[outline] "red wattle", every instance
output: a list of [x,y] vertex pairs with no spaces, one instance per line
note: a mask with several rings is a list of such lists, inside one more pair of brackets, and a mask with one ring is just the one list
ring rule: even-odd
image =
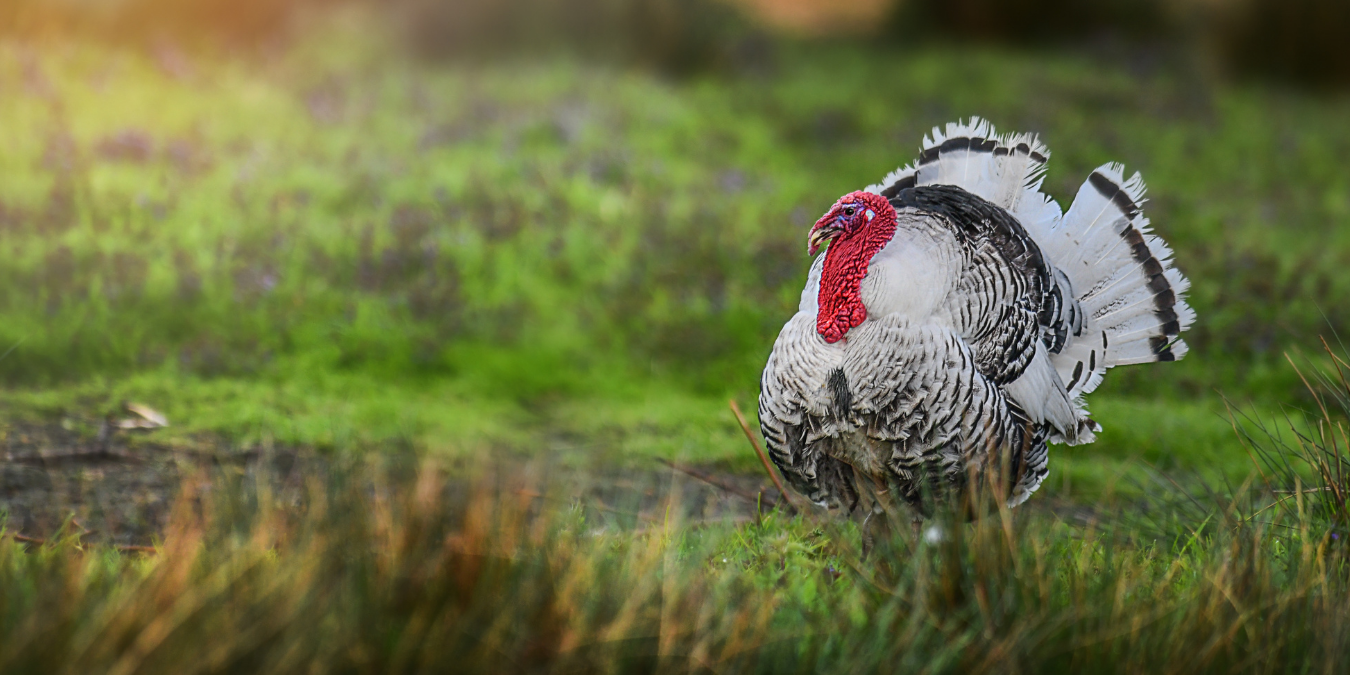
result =
[[829,344],[840,341],[850,329],[859,325],[866,319],[867,313],[860,296],[860,284],[867,274],[870,260],[894,236],[896,224],[893,213],[883,217],[877,217],[852,236],[840,236],[830,244],[826,253],[818,293],[817,331]]

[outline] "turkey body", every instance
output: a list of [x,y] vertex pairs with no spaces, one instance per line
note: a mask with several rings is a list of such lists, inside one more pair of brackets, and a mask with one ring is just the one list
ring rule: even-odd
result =
[[934,131],[918,161],[863,191],[844,196],[812,231],[832,236],[829,250],[814,260],[798,309],[777,338],[762,377],[759,416],[771,457],[790,484],[814,503],[831,510],[882,512],[904,502],[925,515],[939,502],[967,496],[991,479],[1010,506],[1023,502],[1047,476],[1050,442],[1090,443],[1099,427],[1087,414],[1083,399],[1111,366],[1179,358],[1186,348],[1176,337],[1195,317],[1181,297],[1188,282],[1170,264],[1170,250],[1150,232],[1140,210],[1143,186],[1137,175],[1126,182],[1115,164],[1097,169],[1066,214],[1038,190],[1048,152],[1031,136],[996,136],[988,124],[977,119]]

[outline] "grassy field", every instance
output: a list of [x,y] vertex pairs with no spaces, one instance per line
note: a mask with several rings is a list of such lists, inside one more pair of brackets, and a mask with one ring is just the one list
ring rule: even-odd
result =
[[[206,513],[180,505],[157,559],[85,547],[74,534],[26,555],[18,542],[0,543],[0,625],[14,669],[78,671],[113,662],[124,672],[287,672],[310,660],[350,673],[419,669],[450,653],[473,653],[476,664],[621,669],[630,656],[658,668],[764,666],[807,671],[858,654],[858,670],[905,663],[936,672],[1023,672],[1114,663],[1116,669],[1280,670],[1283,657],[1318,666],[1345,647],[1344,559],[1326,554],[1331,531],[1300,509],[1274,526],[1206,527],[1258,467],[1233,430],[1224,397],[1262,420],[1315,403],[1283,353],[1319,350],[1318,335],[1349,332],[1350,252],[1350,98],[1223,83],[1183,65],[961,48],[886,51],[852,45],[782,45],[766,69],[677,80],[576,60],[450,64],[405,59],[358,23],[337,23],[292,46],[231,56],[51,43],[0,43],[0,393],[7,438],[32,425],[59,426],[78,440],[100,437],[128,400],[162,409],[172,425],[126,442],[178,450],[300,448],[342,467],[293,495],[302,512],[278,515],[257,486],[244,508]],[[600,470],[651,477],[664,459],[736,476],[759,471],[725,404],[732,397],[752,411],[762,361],[805,280],[805,230],[833,200],[910,160],[928,127],[975,114],[1005,129],[1039,131],[1054,153],[1046,186],[1064,205],[1092,167],[1118,159],[1150,181],[1148,213],[1191,279],[1198,318],[1184,362],[1114,371],[1088,402],[1106,430],[1093,446],[1055,449],[1039,512],[971,529],[934,548],[899,540],[892,564],[859,562],[852,528],[774,513],[682,526],[692,515],[662,521],[657,497],[629,509],[657,520],[594,530],[592,506],[558,496],[563,510],[518,506],[470,467],[501,460],[580,476]],[[465,495],[429,496],[415,479],[336,478],[395,448],[411,448],[428,466],[452,466]],[[1159,530],[1098,519],[1111,494],[1179,520]],[[388,512],[361,513],[360,496],[382,491],[423,495]],[[1198,517],[1167,479],[1193,490],[1224,485]],[[193,663],[192,635],[240,635]],[[54,630],[82,652],[68,660],[33,640]],[[407,584],[451,585],[424,598],[408,597]],[[296,619],[313,611],[330,623],[304,633]],[[499,591],[519,600],[488,622]],[[1270,635],[1298,615],[1297,631]],[[540,494],[571,489],[542,480]]]
[[[227,673],[364,672],[499,672],[1337,672],[1350,632],[1345,548],[1315,529],[1318,519],[1292,516],[1271,527],[1227,519],[1173,540],[1137,522],[1076,527],[1033,511],[1030,518],[999,514],[969,526],[947,523],[957,535],[938,545],[898,539],[860,560],[852,524],[789,518],[777,510],[740,524],[730,520],[700,523],[672,515],[671,502],[608,527],[600,510],[539,483],[451,487],[435,469],[399,473],[365,462],[312,481],[298,509],[285,492],[269,493],[250,505],[209,498],[200,510],[181,502],[155,558],[80,546],[78,532],[24,553],[13,541],[0,544],[1,663],[7,672]],[[541,500],[571,507],[538,509]]]

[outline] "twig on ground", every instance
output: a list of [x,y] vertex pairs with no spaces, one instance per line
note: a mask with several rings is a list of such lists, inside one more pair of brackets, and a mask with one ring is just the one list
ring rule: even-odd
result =
[[785,502],[796,511],[802,510],[791,493],[787,490],[774,470],[758,441],[754,436],[735,400],[730,398],[729,405],[741,428]]
[[155,553],[157,552],[156,548],[152,546],[132,545],[114,545],[115,549],[121,552],[132,552]]
[[[750,493],[729,484],[712,475],[700,471],[691,467],[681,465],[663,458],[657,458],[658,461],[672,469],[688,475],[712,486],[754,503],[759,501],[759,497],[762,493]],[[775,500],[765,505],[776,506],[780,501]]]
[[[41,546],[47,544],[47,538],[32,537],[13,532],[4,534],[17,542]],[[132,552],[155,553],[157,552],[154,546],[130,545],[124,545],[112,544],[111,547],[120,552]]]
[[81,537],[97,534],[97,530],[92,530],[86,527],[75,518],[71,518],[71,524],[78,528],[79,528]]

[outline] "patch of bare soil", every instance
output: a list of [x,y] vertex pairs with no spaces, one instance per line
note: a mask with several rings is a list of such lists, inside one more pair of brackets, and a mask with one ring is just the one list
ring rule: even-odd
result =
[[[194,491],[201,497],[214,486],[227,486],[249,500],[263,484],[273,497],[293,504],[305,499],[309,479],[327,479],[335,462],[334,455],[296,448],[237,448],[223,442],[204,441],[189,450],[155,442],[138,430],[122,430],[105,425],[89,428],[55,422],[14,422],[0,427],[0,513],[9,534],[40,541],[61,534],[81,533],[84,542],[146,547],[158,541],[185,482],[208,488]],[[495,467],[442,468],[447,490],[472,490],[486,480],[543,508],[580,506],[597,528],[642,528],[674,516],[688,522],[754,519],[757,510],[769,511],[777,505],[777,492],[766,476],[724,473],[710,467],[655,464],[650,471],[565,470],[526,460],[505,460]],[[384,455],[403,455],[379,468],[383,481],[411,483],[421,460],[405,448]]]
[[[134,436],[137,432],[101,426],[92,434],[64,423],[19,422],[5,425],[0,443],[0,509],[7,533],[44,540],[67,528],[64,533],[84,532],[83,541],[138,546],[150,545],[163,530],[169,512],[184,480],[190,477],[209,479],[229,474],[246,475],[255,472],[262,453],[255,451],[234,451],[205,444],[188,452]],[[297,464],[295,451],[280,451],[271,457],[273,468],[292,469]],[[276,473],[283,480],[293,480],[286,470]]]

